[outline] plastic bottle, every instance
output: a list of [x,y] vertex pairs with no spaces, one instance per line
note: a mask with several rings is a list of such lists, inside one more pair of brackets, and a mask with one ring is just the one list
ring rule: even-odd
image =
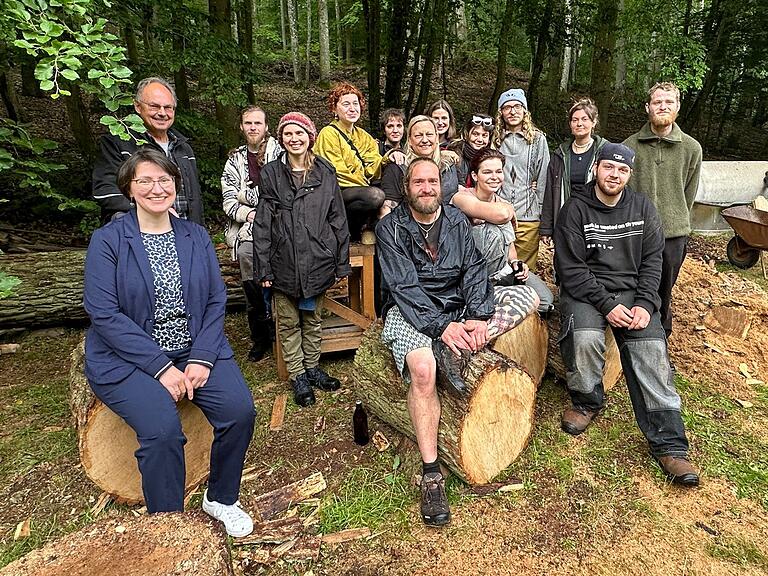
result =
[[361,401],[359,399],[356,403],[353,418],[353,423],[354,439],[355,443],[361,446],[365,446],[369,441],[369,432],[367,415]]

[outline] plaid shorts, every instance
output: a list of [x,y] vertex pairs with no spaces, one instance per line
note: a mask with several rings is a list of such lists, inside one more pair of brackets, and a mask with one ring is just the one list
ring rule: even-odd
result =
[[432,348],[432,339],[428,336],[419,332],[409,323],[405,320],[397,306],[393,306],[387,313],[381,337],[383,343],[391,349],[398,370],[406,383],[410,383],[410,377],[405,360],[408,353],[419,348]]
[[[526,317],[535,310],[536,294],[532,288],[523,285],[494,287],[495,312],[493,317],[488,320],[488,334],[490,338],[495,338],[515,327]],[[381,336],[382,342],[391,349],[397,367],[406,383],[410,383],[410,377],[407,370],[406,357],[410,352],[419,348],[432,348],[432,338],[420,332],[405,319],[397,306],[393,306],[387,313],[383,330]]]

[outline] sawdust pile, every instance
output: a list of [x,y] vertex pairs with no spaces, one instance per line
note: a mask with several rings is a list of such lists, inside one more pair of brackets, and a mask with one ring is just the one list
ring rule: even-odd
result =
[[768,299],[764,290],[753,282],[732,273],[716,272],[713,260],[708,264],[699,259],[690,257],[685,261],[673,293],[673,333],[669,343],[671,357],[679,372],[695,381],[705,382],[724,394],[734,398],[747,399],[754,397],[768,375]]

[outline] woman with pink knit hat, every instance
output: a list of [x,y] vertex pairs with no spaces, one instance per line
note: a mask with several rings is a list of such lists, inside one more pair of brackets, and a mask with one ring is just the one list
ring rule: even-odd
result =
[[254,280],[272,289],[275,301],[274,313],[279,323],[279,337],[294,393],[294,401],[301,406],[310,406],[316,401],[312,387],[327,391],[339,389],[340,382],[319,368],[322,321],[322,295],[340,278],[349,275],[349,235],[343,199],[333,166],[326,160],[313,154],[312,149],[317,133],[314,123],[301,112],[290,112],[280,119],[277,130],[277,138],[284,151],[278,159],[265,165],[261,172],[260,197],[254,223]]

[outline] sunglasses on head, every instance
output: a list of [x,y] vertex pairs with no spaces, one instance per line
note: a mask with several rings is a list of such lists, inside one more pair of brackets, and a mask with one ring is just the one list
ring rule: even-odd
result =
[[490,117],[485,117],[473,115],[471,121],[473,125],[477,126],[492,127],[493,125],[493,119]]

